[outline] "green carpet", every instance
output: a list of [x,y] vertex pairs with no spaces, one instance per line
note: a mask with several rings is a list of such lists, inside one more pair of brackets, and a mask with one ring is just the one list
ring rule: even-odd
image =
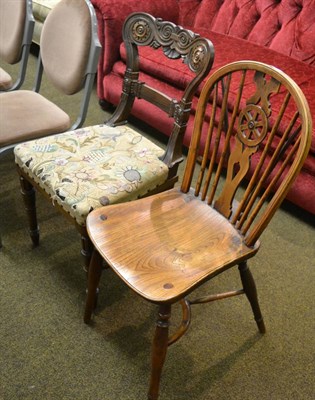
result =
[[[0,216],[3,248],[0,254],[0,400],[135,400],[146,399],[149,375],[151,343],[157,308],[135,295],[109,270],[104,272],[101,283],[98,310],[92,326],[86,326],[82,320],[86,280],[82,267],[79,237],[73,226],[53,209],[52,205],[38,195],[38,215],[41,231],[41,244],[33,250],[27,231],[27,222],[19,190],[19,183],[11,153],[0,159]],[[249,304],[244,296],[193,307],[192,326],[186,335],[169,349],[162,377],[160,400],[300,400],[313,399],[315,391],[315,334],[314,296],[315,260],[314,217],[286,203],[278,212],[262,237],[262,246],[256,258],[250,263],[257,285],[267,330],[263,337],[258,333]],[[240,288],[237,271],[229,271],[199,290],[200,294]],[[66,102],[52,90],[49,84],[44,83],[43,92],[74,115],[78,96]],[[99,106],[94,92],[86,125],[102,123],[106,116]],[[36,57],[32,56],[25,87],[30,89]],[[178,320],[178,310],[174,308],[174,325]]]

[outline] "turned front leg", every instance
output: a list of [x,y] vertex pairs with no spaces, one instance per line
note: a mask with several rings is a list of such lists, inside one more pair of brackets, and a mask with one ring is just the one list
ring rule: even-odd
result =
[[36,206],[36,195],[35,190],[31,183],[20,174],[20,180],[21,192],[24,203],[25,209],[27,214],[29,225],[29,233],[34,246],[38,246],[39,242],[39,229],[37,221]]
[[157,400],[158,398],[159,387],[162,369],[165,361],[167,351],[169,335],[169,327],[170,323],[169,321],[171,314],[171,305],[160,305],[158,319],[156,325],[156,329],[154,338],[153,342],[152,353],[152,357],[150,386],[148,396],[148,400]]
[[87,294],[85,310],[84,317],[84,322],[88,324],[90,322],[92,314],[96,306],[97,301],[98,289],[102,271],[102,262],[103,260],[101,256],[98,251],[94,250],[92,254],[90,265],[88,271],[88,281]]
[[93,245],[86,231],[85,233],[81,233],[81,254],[83,259],[84,265],[84,270],[88,273],[89,266],[91,259],[93,249]]
[[255,282],[250,270],[246,262],[244,262],[239,265],[239,270],[244,291],[251,305],[258,328],[261,333],[265,333],[266,330],[259,304]]

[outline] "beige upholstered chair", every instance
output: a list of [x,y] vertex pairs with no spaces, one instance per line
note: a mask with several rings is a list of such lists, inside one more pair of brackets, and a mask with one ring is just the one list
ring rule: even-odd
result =
[[[33,186],[47,195],[57,208],[73,221],[82,238],[82,251],[86,267],[90,264],[91,245],[85,227],[86,218],[89,212],[104,205],[128,201],[173,187],[178,178],[177,173],[178,164],[182,159],[182,140],[190,113],[192,98],[197,88],[211,68],[214,52],[211,42],[191,32],[166,21],[162,21],[144,13],[132,14],[124,23],[123,35],[127,53],[127,66],[120,104],[107,124],[89,127],[21,144],[15,148],[15,157],[21,178],[22,191],[29,216],[31,237],[35,245],[40,241],[36,217]],[[157,52],[162,50],[161,59],[186,71],[187,85],[180,99],[175,99],[154,89],[145,82],[139,80],[138,46],[153,46]],[[136,97],[140,98],[145,108],[148,101],[168,114],[173,125],[169,142],[165,151],[130,127],[126,123]]]
[[19,63],[19,73],[14,83],[12,78],[4,69],[0,68],[0,91],[11,91],[20,88],[24,81],[25,77],[32,38],[35,23],[32,12],[32,0],[0,0],[0,16],[1,20],[0,27],[0,59],[8,64],[15,64]]
[[[48,15],[41,34],[40,51],[38,58],[38,65],[34,90],[21,90],[0,94],[0,155],[11,149],[17,144],[24,141],[62,132],[82,126],[86,116],[90,97],[94,83],[100,51],[100,46],[97,34],[97,22],[94,9],[89,0],[61,0]],[[43,71],[54,87],[65,95],[71,95],[82,91],[82,98],[81,105],[77,119],[72,124],[68,114],[44,96],[39,93]]]
[[[191,317],[191,306],[238,295],[245,294],[250,302],[259,331],[265,333],[265,325],[259,305],[254,280],[246,261],[255,256],[259,249],[259,238],[275,213],[300,170],[310,148],[312,129],[312,120],[307,102],[301,90],[288,76],[275,68],[252,61],[231,63],[219,69],[208,80],[201,93],[196,112],[194,128],[181,187],[127,204],[119,204],[100,208],[91,212],[87,219],[87,229],[95,247],[89,271],[88,295],[84,322],[90,322],[102,268],[103,259],[135,293],[158,306],[158,314],[152,350],[152,366],[148,400],[157,400],[161,373],[168,346],[174,343],[187,331]],[[241,289],[218,294],[193,297],[194,290],[232,267],[240,269]],[[169,336],[169,328],[172,305],[180,301],[183,309],[183,321],[178,331]],[[195,161],[201,155],[201,166]],[[248,171],[252,168],[252,173],[249,178]],[[227,108],[231,113],[227,119]]]

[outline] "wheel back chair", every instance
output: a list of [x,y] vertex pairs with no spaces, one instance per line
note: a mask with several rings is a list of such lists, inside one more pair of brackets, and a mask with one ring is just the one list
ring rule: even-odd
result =
[[[213,46],[210,41],[169,22],[157,19],[145,13],[137,13],[128,17],[123,26],[123,37],[127,53],[127,64],[120,103],[107,123],[36,140],[15,147],[15,157],[21,179],[22,191],[30,221],[30,232],[34,245],[38,244],[39,239],[33,186],[45,193],[60,211],[70,218],[80,232],[85,269],[89,265],[92,247],[86,231],[86,218],[89,212],[104,205],[128,201],[173,187],[178,178],[177,173],[178,164],[182,159],[182,140],[191,108],[191,104],[194,93],[211,68],[214,56]],[[138,46],[151,46],[158,51],[163,50],[164,55],[174,63],[183,61],[187,66],[188,82],[181,99],[174,99],[139,80],[139,67]],[[165,151],[127,125],[126,122],[136,98],[152,103],[168,114],[174,121],[170,138]]]
[[[258,302],[255,284],[246,261],[254,256],[259,248],[259,238],[284,198],[300,169],[308,153],[312,133],[310,112],[304,95],[292,79],[276,68],[253,61],[240,61],[225,66],[213,73],[204,86],[197,106],[194,128],[181,186],[150,197],[126,204],[114,205],[91,212],[87,219],[87,229],[95,248],[92,256],[88,277],[88,292],[84,319],[87,324],[90,320],[104,260],[131,289],[148,301],[158,305],[158,317],[153,341],[151,378],[148,399],[157,400],[160,378],[168,346],[178,340],[186,331],[190,323],[190,307],[194,305],[245,293],[251,305],[260,333],[265,333],[265,326]],[[196,288],[233,266],[238,266],[242,285],[240,290],[197,298],[188,297]],[[168,337],[172,304],[180,301],[183,311],[183,321],[178,331]],[[201,163],[196,162],[199,156]]]
[[31,45],[35,22],[32,11],[32,0],[0,0],[0,14],[1,18],[0,31],[0,59],[7,64],[15,64],[19,63],[19,71],[14,83],[12,78],[4,69],[0,68],[0,92],[5,91],[12,91],[20,88],[25,79],[26,72],[29,54]]
[[[37,69],[34,90],[21,90],[0,94],[0,156],[10,150],[19,143],[29,140],[81,127],[86,117],[89,102],[95,79],[99,55],[101,48],[97,34],[97,22],[94,9],[89,0],[61,0],[51,11],[45,21],[41,35]],[[63,95],[73,95],[82,91],[81,102],[77,117],[71,126],[71,117],[62,109],[39,92],[42,80],[43,72],[55,88]]]

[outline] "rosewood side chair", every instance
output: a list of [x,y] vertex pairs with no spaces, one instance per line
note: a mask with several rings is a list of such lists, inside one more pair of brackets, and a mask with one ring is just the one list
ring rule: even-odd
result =
[[[211,42],[170,22],[157,19],[146,13],[137,13],[128,17],[123,26],[123,37],[127,52],[127,64],[120,103],[107,124],[92,126],[19,145],[15,149],[15,157],[20,176],[22,191],[30,221],[30,233],[34,244],[38,245],[39,239],[33,187],[46,194],[54,202],[55,206],[73,222],[81,235],[82,251],[85,267],[89,265],[92,247],[86,231],[86,217],[90,211],[105,205],[131,200],[173,187],[177,179],[177,167],[182,158],[182,141],[191,108],[193,96],[199,85],[208,73],[213,62],[214,52]],[[151,46],[157,51],[162,49],[167,61],[173,62],[182,60],[187,68],[187,85],[181,99],[174,99],[158,91],[139,80],[139,67],[138,46]],[[168,114],[174,121],[170,138],[165,151],[127,125],[126,122],[136,98],[152,103]]]
[[[98,61],[101,48],[97,34],[97,22],[94,9],[89,0],[61,0],[51,11],[45,21],[41,35],[37,69],[34,90],[19,90],[1,93],[0,98],[0,157],[19,143],[29,140],[81,127],[86,117],[88,106],[96,75]],[[56,104],[40,93],[43,72],[59,93],[68,96],[81,92],[81,102],[76,119],[71,122],[70,116]]]
[[18,89],[21,87],[25,79],[26,71],[33,34],[35,22],[32,11],[32,0],[0,0],[0,14],[1,18],[0,31],[0,59],[7,64],[15,64],[19,63],[19,71],[15,81],[4,69],[0,68],[0,92],[5,91],[10,91]]
[[[177,341],[186,331],[190,323],[190,306],[245,293],[252,308],[259,331],[264,334],[265,327],[258,301],[254,280],[246,261],[257,254],[259,247],[259,238],[281,203],[298,173],[308,153],[312,133],[310,112],[303,93],[292,79],[276,68],[253,61],[243,61],[227,65],[214,72],[202,90],[196,112],[194,129],[181,186],[129,204],[121,204],[100,208],[90,213],[87,219],[87,229],[95,248],[91,261],[88,278],[88,292],[84,320],[89,324],[92,314],[104,260],[131,289],[142,297],[158,306],[158,315],[153,343],[151,377],[148,399],[156,400],[158,396],[160,377],[168,346]],[[238,267],[242,286],[239,290],[194,299],[191,294],[198,287],[232,267]],[[169,328],[172,305],[180,301],[183,311],[183,320],[179,330],[169,337]],[[195,161],[201,156],[201,165]]]

